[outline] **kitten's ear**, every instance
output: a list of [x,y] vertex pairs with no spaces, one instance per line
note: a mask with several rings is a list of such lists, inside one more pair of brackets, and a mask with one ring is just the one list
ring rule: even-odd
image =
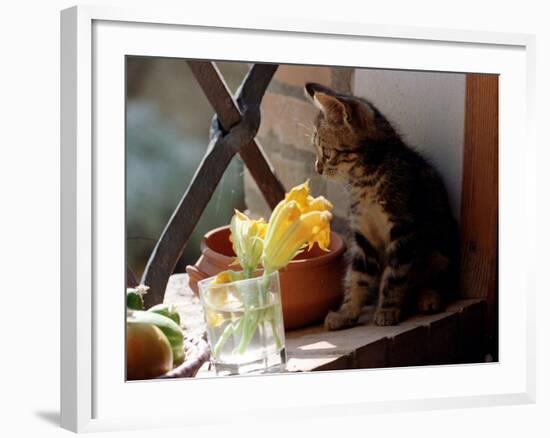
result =
[[313,101],[314,94],[317,92],[325,92],[325,94],[328,90],[328,88],[323,86],[322,85],[317,83],[310,82],[305,84],[304,90],[308,97],[312,99]]
[[316,106],[324,113],[326,118],[332,122],[337,123],[350,123],[351,118],[349,109],[346,104],[341,101],[337,98],[328,94],[322,92],[318,92],[313,95],[313,100]]
[[335,92],[329,88],[317,83],[306,83],[305,87],[305,91],[308,97],[312,100],[313,104],[319,108],[332,123],[340,123],[349,122],[351,119],[351,111],[347,104],[342,101],[337,97]]

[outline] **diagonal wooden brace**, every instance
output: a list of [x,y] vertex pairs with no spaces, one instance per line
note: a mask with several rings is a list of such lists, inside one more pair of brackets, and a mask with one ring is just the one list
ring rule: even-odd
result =
[[[252,66],[236,94],[236,101],[231,95],[225,84],[219,71],[214,63],[207,61],[188,61],[188,64],[217,115],[221,127],[226,131],[241,120],[241,111],[257,107],[258,109],[265,91],[278,67],[276,64],[256,64]],[[253,139],[250,143],[242,145],[239,153],[270,207],[274,208],[285,196],[285,188],[277,177],[273,168],[269,163],[257,141]]]
[[251,165],[257,174],[267,173],[257,180],[269,194],[271,201],[276,203],[284,197],[284,189],[273,173],[261,150],[254,139],[260,123],[260,113],[259,108],[262,97],[276,68],[272,66],[253,66],[240,87],[237,98],[239,107],[230,94],[215,66],[209,62],[197,62],[192,68],[202,86],[218,114],[218,121],[224,131],[218,130],[213,137],[208,147],[207,151],[188,188],[167,224],[150,257],[140,282],[149,286],[151,290],[143,297],[147,308],[162,302],[168,280],[187,243],[189,238],[235,153],[239,152],[247,165]]

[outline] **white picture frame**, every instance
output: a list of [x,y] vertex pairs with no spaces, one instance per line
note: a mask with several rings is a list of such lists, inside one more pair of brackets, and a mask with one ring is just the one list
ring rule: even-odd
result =
[[[61,112],[62,116],[61,209],[62,250],[61,295],[61,426],[77,432],[224,423],[249,418],[276,422],[276,417],[301,418],[426,409],[529,403],[535,400],[534,301],[530,267],[522,257],[535,243],[534,155],[535,149],[532,128],[534,104],[534,39],[532,35],[384,26],[360,23],[314,22],[266,18],[226,22],[218,17],[152,10],[131,10],[103,7],[80,6],[61,11]],[[491,364],[314,373],[291,375],[124,383],[124,303],[116,290],[124,285],[124,128],[124,55],[169,56],[187,58],[227,59],[405,69],[496,73],[500,75],[500,186],[499,190],[500,300],[499,304],[500,362]],[[211,396],[217,393],[234,394],[231,404]],[[352,58],[358,49],[368,50],[369,59]],[[514,227],[530,225],[522,236],[514,235]],[[186,398],[176,397],[185,390]],[[258,404],[258,394],[265,394]]]

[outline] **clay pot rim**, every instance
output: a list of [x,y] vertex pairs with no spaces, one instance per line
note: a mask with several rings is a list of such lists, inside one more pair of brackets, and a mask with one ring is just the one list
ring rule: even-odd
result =
[[[331,230],[331,246],[334,245],[334,249],[317,257],[308,259],[292,260],[284,270],[292,270],[309,269],[313,267],[322,266],[330,263],[336,258],[340,257],[344,252],[346,248],[346,245],[342,237],[337,233]],[[203,256],[207,257],[211,257],[218,260],[224,264],[228,265],[232,262],[234,258],[215,251],[206,245],[207,239],[217,232],[229,228],[229,225],[225,225],[211,230],[206,233],[201,240],[200,246]]]

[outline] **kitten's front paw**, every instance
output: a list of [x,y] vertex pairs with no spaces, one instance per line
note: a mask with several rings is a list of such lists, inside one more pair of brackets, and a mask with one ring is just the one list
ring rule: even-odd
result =
[[390,308],[386,309],[379,309],[375,312],[374,319],[375,324],[379,326],[389,326],[398,324],[400,320],[401,314],[401,310],[397,308]]
[[325,328],[328,330],[339,330],[353,326],[356,322],[356,318],[351,318],[347,315],[343,313],[331,311],[327,315],[325,319]]

